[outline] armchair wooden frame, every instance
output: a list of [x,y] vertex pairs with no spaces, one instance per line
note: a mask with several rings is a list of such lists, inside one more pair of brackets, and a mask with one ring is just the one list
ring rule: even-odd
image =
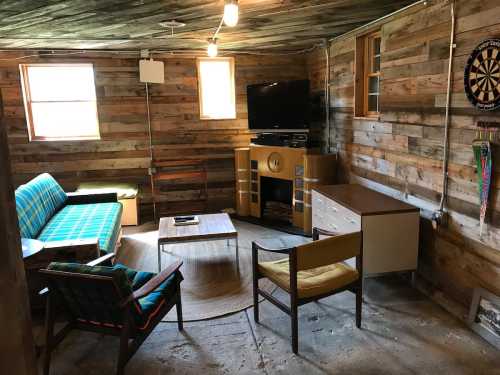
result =
[[[81,321],[67,313],[67,323],[58,333],[54,335],[54,326],[57,313],[65,310],[63,301],[57,289],[56,282],[61,279],[65,282],[69,281],[74,285],[88,284],[93,287],[113,286],[115,290],[119,290],[112,277],[66,272],[44,269],[39,271],[46,277],[49,286],[40,293],[47,294],[45,334],[46,342],[43,361],[43,375],[49,375],[51,354],[56,347],[72,329],[76,329],[121,337],[116,374],[123,375],[125,366],[151,332],[175,304],[177,311],[178,329],[183,331],[182,311],[180,285],[178,285],[176,294],[162,306],[149,323],[145,329],[139,329],[136,325],[132,314],[132,310],[139,299],[145,297],[156,289],[169,277],[181,267],[183,261],[179,260],[168,267],[130,295],[123,297],[119,303],[122,319],[121,324],[115,326],[93,324]],[[86,264],[92,266],[103,265],[112,261],[114,254],[109,254]]]
[[[363,266],[362,253],[363,245],[362,232],[355,232],[361,236],[359,253],[356,257],[356,269],[359,275],[358,279],[353,282],[323,294],[306,298],[299,298],[297,284],[298,265],[297,260],[297,251],[298,247],[282,248],[267,248],[257,242],[252,243],[253,292],[254,306],[254,321],[259,324],[259,308],[258,301],[259,295],[263,297],[291,317],[292,345],[292,350],[296,355],[298,352],[298,307],[308,303],[316,301],[347,290],[350,291],[356,295],[356,324],[357,328],[361,328],[363,285],[362,278],[363,272],[362,268]],[[259,288],[258,280],[265,277],[259,272],[258,261],[258,250],[280,254],[285,254],[289,255],[290,285],[289,291],[290,297],[290,307],[267,292]],[[313,228],[313,241],[319,240],[319,235],[334,237],[340,235],[318,228]],[[350,236],[350,233],[343,236]]]

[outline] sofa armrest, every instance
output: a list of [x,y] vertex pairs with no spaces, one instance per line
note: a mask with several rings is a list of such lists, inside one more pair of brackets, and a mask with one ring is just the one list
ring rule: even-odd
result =
[[113,253],[109,253],[99,258],[94,260],[87,263],[88,266],[112,266],[113,264],[113,260],[115,256],[115,254]]
[[118,202],[117,193],[90,193],[92,194],[84,193],[73,192],[71,193],[67,193],[67,200],[66,204],[69,205],[84,204],[99,203]]
[[45,242],[43,250],[29,258],[25,260],[25,267],[28,269],[38,269],[46,267],[52,262],[70,262],[85,263],[99,258],[100,254],[98,240],[97,238],[90,238],[92,239],[75,240],[59,241]]

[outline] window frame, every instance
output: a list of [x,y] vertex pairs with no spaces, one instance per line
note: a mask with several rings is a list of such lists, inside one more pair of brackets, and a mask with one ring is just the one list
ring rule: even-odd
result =
[[[355,104],[354,109],[355,113],[355,117],[378,118],[381,114],[380,107],[380,89],[381,67],[377,72],[373,72],[374,57],[375,57],[373,48],[375,39],[380,39],[381,44],[381,31],[378,30],[356,38],[356,69],[355,73],[356,77],[355,86]],[[378,111],[372,111],[368,110],[370,92],[369,94],[369,79],[373,77],[378,77],[378,92],[375,94],[378,98],[377,103]],[[379,56],[381,61],[381,50]]]
[[[197,71],[198,87],[199,109],[199,114],[200,120],[233,120],[237,119],[237,112],[235,80],[235,62],[233,57],[198,57],[196,61]],[[202,61],[228,61],[230,70],[231,94],[231,98],[234,105],[234,116],[220,117],[214,117],[208,116],[203,114],[203,81],[201,76],[200,65]]]
[[[29,138],[30,142],[45,141],[71,141],[94,140],[101,140],[100,129],[100,125],[97,106],[97,96],[95,84],[95,74],[94,65],[91,63],[27,63],[25,64],[19,64],[21,80],[22,92],[26,116]],[[33,118],[31,94],[31,88],[29,82],[29,77],[28,68],[31,67],[79,67],[91,67],[94,74],[94,90],[96,94],[95,102],[96,106],[96,120],[97,130],[96,135],[92,136],[51,137],[37,136],[35,130],[35,126]],[[67,100],[63,101],[46,101],[52,103],[65,103],[90,102],[87,100]]]

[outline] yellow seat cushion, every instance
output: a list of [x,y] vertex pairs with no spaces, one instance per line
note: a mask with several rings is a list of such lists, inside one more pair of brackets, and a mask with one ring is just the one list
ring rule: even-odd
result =
[[[359,276],[357,270],[343,263],[336,263],[331,265],[323,266],[298,272],[297,279],[298,298],[307,298],[321,295],[345,286],[357,280]],[[283,289],[290,292],[290,285],[289,262],[288,257],[277,261],[263,262],[258,264],[259,273],[268,278]]]

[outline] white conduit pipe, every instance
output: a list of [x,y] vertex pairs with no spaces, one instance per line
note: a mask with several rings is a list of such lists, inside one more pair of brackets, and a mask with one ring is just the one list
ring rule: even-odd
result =
[[449,150],[449,134],[450,120],[449,116],[451,96],[451,89],[452,69],[454,48],[455,48],[454,42],[455,36],[455,0],[451,1],[451,30],[449,52],[448,77],[446,102],[445,119],[445,129],[443,149],[444,149],[443,156],[443,161],[442,190],[439,211],[442,215],[445,207],[448,183],[448,172]]
[[328,40],[325,40],[325,56],[326,60],[325,65],[326,65],[325,78],[325,118],[325,122],[327,129],[327,137],[328,135],[327,144],[327,153],[331,153],[331,141],[330,118],[330,97],[329,93],[330,75],[329,47],[329,43]]
[[150,162],[150,166],[148,171],[150,176],[151,190],[153,201],[153,216],[155,222],[157,218],[156,205],[155,195],[154,172],[154,159],[152,137],[152,131],[150,111],[149,88],[148,83],[145,83],[146,101],[147,116],[148,126],[149,144]]

